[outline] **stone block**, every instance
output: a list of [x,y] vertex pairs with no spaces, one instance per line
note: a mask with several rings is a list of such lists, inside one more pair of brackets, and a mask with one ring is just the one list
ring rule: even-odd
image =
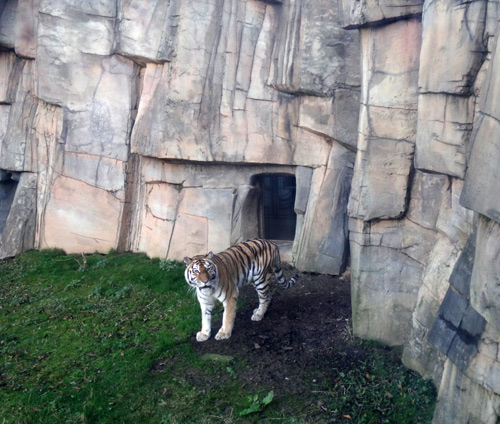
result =
[[353,29],[373,25],[383,25],[399,19],[407,19],[410,17],[419,16],[422,12],[423,4],[423,0],[419,0],[414,2],[409,2],[405,0],[365,0],[361,1],[357,0],[340,0],[339,5],[341,12],[340,17],[342,26],[347,29]]
[[[493,117],[484,114],[480,114],[472,138],[473,145],[468,164],[468,168],[465,176],[465,180],[460,202],[465,207],[480,213],[500,223],[500,186],[497,182],[500,178],[500,170],[498,166],[500,162],[500,145],[496,142],[497,138],[500,133],[500,124],[499,117]],[[497,92],[500,93],[500,86]]]
[[415,158],[415,165],[417,169],[458,177],[463,179],[465,174],[467,154],[467,146],[471,133],[474,114],[475,96],[459,97],[455,95],[427,93],[419,95],[417,135]]
[[411,196],[408,211],[408,218],[418,224],[426,228],[435,229],[438,218],[445,197],[450,190],[450,181],[445,175],[428,173],[416,171],[412,181]]
[[480,216],[478,223],[475,259],[471,279],[470,295],[473,308],[478,312],[493,326],[500,331],[500,310],[497,306],[497,301],[500,297],[500,262],[498,259],[500,256],[500,224],[485,217]]
[[34,59],[36,55],[37,42],[38,16],[40,0],[18,0],[17,4],[17,8],[15,28],[15,51],[17,55],[29,58]]
[[[418,59],[420,52],[420,23],[416,20],[397,22],[381,28],[362,29],[361,33],[363,78],[361,96],[362,107],[360,114],[358,147],[349,207],[349,215],[367,221],[374,219],[392,219],[401,217],[406,211],[409,176],[413,160],[416,125]],[[391,51],[390,55],[382,53]]]
[[477,341],[485,329],[486,321],[473,307],[469,305],[466,310],[461,322],[460,326],[460,330],[466,333],[470,337]]
[[19,82],[25,63],[25,61],[19,58],[13,53],[5,51],[6,52],[0,52],[0,79],[2,83],[0,86],[0,102],[10,104],[15,102]]
[[[334,117],[332,113],[333,97],[302,96],[300,104],[299,117],[299,125],[304,128],[314,132],[321,133],[333,137]],[[359,110],[359,103],[357,107]]]
[[460,255],[454,267],[451,275],[449,281],[454,288],[456,290],[464,296],[470,296],[470,285],[475,256],[476,244],[476,233],[474,232],[469,238]]
[[428,342],[446,356],[457,333],[457,329],[449,324],[450,323],[438,317],[435,322],[428,334],[427,338]]
[[294,209],[297,214],[304,215],[307,209],[307,206],[309,199],[311,185],[311,181],[313,173],[313,169],[308,167],[297,167],[295,175],[296,177],[296,193]]
[[[439,304],[443,301],[449,288],[449,279],[459,255],[461,251],[445,236],[439,233],[436,236],[435,242],[429,254],[422,280],[422,286],[427,288],[434,298],[438,300]],[[426,311],[421,312],[426,313]]]
[[[169,249],[171,241],[171,237],[174,227],[174,221],[168,221],[155,217],[149,210],[145,209],[141,222],[141,231],[138,237],[137,244],[133,249],[136,252],[141,252],[145,253],[150,257],[166,258],[169,257]],[[179,257],[178,259],[183,259]]]
[[[432,379],[438,386],[441,380],[444,362],[446,357],[438,350],[431,345],[427,340],[427,335],[431,327],[421,323],[416,319],[414,314],[412,325],[405,343],[402,358],[402,363],[407,367],[416,371],[425,379]],[[436,312],[437,315],[437,307]]]
[[47,203],[43,220],[40,241],[40,248],[53,247],[60,248],[69,253],[95,252],[106,253],[117,245],[119,228],[121,220],[122,202],[112,193],[66,177],[58,176],[54,180],[51,190],[50,197]]
[[177,186],[165,183],[152,183],[146,185],[144,193],[142,212],[140,223],[139,237],[137,245],[134,249],[146,253],[151,257],[159,257],[164,258],[168,256],[171,239],[175,223],[179,201],[179,191]]
[[241,185],[237,188],[233,207],[230,244],[233,245],[259,236],[259,223],[258,210],[260,199],[260,191],[257,187],[250,185]]
[[199,216],[194,216],[187,214],[179,213],[177,217],[168,252],[168,257],[172,259],[182,260],[185,256],[190,257],[200,254],[205,254],[209,252],[208,241],[208,222],[207,218]]
[[464,373],[467,369],[471,359],[477,352],[477,345],[475,341],[469,338],[465,337],[459,333],[454,339],[448,351],[447,355],[450,360]]
[[422,26],[418,19],[395,22],[383,27],[370,28],[361,30],[361,52],[363,77],[361,90],[361,103],[371,105],[399,109],[416,110],[418,101],[418,81]]
[[36,171],[35,154],[36,147],[32,144],[31,136],[33,125],[33,121],[38,103],[37,99],[31,95],[33,88],[33,75],[35,65],[33,61],[23,60],[18,64],[19,68],[18,82],[15,88],[15,99],[10,108],[7,127],[5,131],[5,136],[0,145],[0,168],[18,172],[25,171]]
[[[351,289],[353,316],[353,330],[357,336],[370,339],[378,340],[390,345],[402,345],[411,325],[412,315],[418,296],[425,261],[421,262],[411,258],[406,251],[401,250],[401,243],[397,249],[397,240],[405,240],[411,245],[416,241],[401,235],[391,236],[383,243],[386,227],[392,222],[394,229],[400,228],[396,233],[405,232],[406,221],[399,223],[393,221],[381,221],[375,225],[364,224],[360,225],[363,221],[351,219],[349,226],[350,231],[351,261]],[[421,244],[433,243],[435,235],[431,230],[429,233],[421,233],[419,239]],[[379,232],[379,237],[372,238],[372,231]],[[424,256],[418,254],[419,259],[423,260]],[[427,247],[427,256],[431,249]]]
[[445,365],[443,376],[439,389],[438,401],[435,410],[433,424],[470,423],[495,424],[498,418],[497,413],[500,402],[500,398],[489,390],[468,377],[455,366],[451,361],[447,361]]
[[281,6],[281,20],[278,26],[269,81],[272,85],[283,91],[325,95],[331,93],[332,88],[339,85],[359,86],[359,52],[358,35],[356,31],[346,31],[340,27],[339,11],[336,3],[323,0],[307,3],[293,0],[285,3]]
[[16,14],[17,0],[7,0],[0,4],[0,46],[10,48],[14,48],[15,44],[15,38],[14,36],[15,32]]
[[430,2],[426,2],[423,9],[422,22],[422,53],[420,57],[420,63],[419,86],[422,93],[443,93],[469,95],[475,78],[484,59],[486,48],[483,35],[484,31],[487,2],[482,0],[469,3],[458,3],[445,0],[437,0]]
[[92,101],[88,108],[66,114],[67,122],[66,151],[88,154],[126,161],[128,157],[128,145],[129,129],[131,125],[131,113],[134,99],[132,94],[135,89],[136,68],[133,62],[125,58],[115,55],[108,58],[103,58],[99,66],[100,72],[92,96]]
[[12,107],[9,105],[4,104],[0,104],[0,153],[3,149],[3,145],[5,141],[5,136],[7,132],[10,112]]
[[0,173],[0,235],[1,235],[5,227],[15,195],[17,186],[17,182],[10,179],[10,174],[2,170]]
[[147,2],[138,0],[125,0],[121,5],[119,12],[119,18],[117,32],[117,46],[115,51],[120,54],[126,56],[143,63],[148,62],[164,61],[169,59],[168,43],[172,41],[168,39],[172,33],[174,17],[169,15],[169,10],[174,8],[168,0],[156,0]]
[[296,265],[303,270],[339,275],[345,267],[347,255],[347,243],[348,225],[346,211],[352,175],[352,163],[355,154],[340,145],[334,143],[328,165],[325,171],[318,169],[313,172],[307,210],[305,212],[300,245],[297,252]]
[[468,298],[463,296],[452,288],[450,287],[441,305],[440,310],[440,316],[446,321],[456,328],[458,328],[466,311],[469,304]]
[[354,89],[336,89],[333,102],[332,115],[334,117],[333,130],[332,135],[334,139],[348,148],[355,149],[357,146],[357,131],[359,118],[360,92]]
[[82,21],[88,16],[81,16],[81,14],[87,15],[91,18],[95,17],[116,18],[116,2],[113,0],[101,0],[97,1],[91,0],[42,0],[40,6],[40,11],[45,14],[50,14],[54,16],[63,17],[70,15],[74,12],[79,12]]
[[[34,248],[35,235],[36,231],[36,215],[37,193],[36,187],[37,179],[37,175],[33,173],[22,172],[19,181],[15,186],[15,194],[10,205],[7,217],[0,233],[0,259],[15,256],[30,249]],[[4,185],[0,182],[0,186]]]
[[444,194],[442,207],[441,207],[436,225],[437,230],[446,235],[453,243],[459,247],[464,246],[475,225],[475,214],[470,210],[465,208],[461,205],[460,198],[462,192],[463,180],[455,178],[451,178],[449,189]]
[[391,219],[401,217],[406,210],[406,198],[410,171],[413,159],[414,143],[389,139],[367,138],[360,135],[357,155],[354,169],[353,180],[349,204],[349,216],[369,221],[375,219]]
[[76,180],[79,180],[95,187],[114,192],[117,196],[123,200],[125,185],[125,163],[119,160],[106,158],[101,156],[81,154],[77,154],[66,152],[64,156],[64,162],[63,175]]
[[60,3],[52,2],[53,8],[48,9],[49,13],[39,13],[38,44],[36,59],[37,65],[37,94],[39,98],[48,102],[67,107],[72,110],[82,110],[82,108],[89,108],[103,72],[102,67],[103,56],[107,56],[112,53],[114,38],[114,19],[95,15],[82,19],[81,13],[56,7]]

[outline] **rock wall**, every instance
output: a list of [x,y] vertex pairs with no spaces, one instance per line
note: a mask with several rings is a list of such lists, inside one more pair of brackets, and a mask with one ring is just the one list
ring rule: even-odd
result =
[[[116,248],[176,259],[210,250],[219,251],[242,239],[262,235],[259,211],[261,201],[256,176],[288,174],[295,176],[297,225],[294,242],[295,263],[303,270],[338,274],[348,262],[348,221],[346,211],[356,147],[356,131],[359,106],[359,35],[341,28],[338,8],[327,2],[231,0],[213,2],[185,0],[107,0],[99,1],[9,0],[0,6],[0,158],[0,196],[4,196],[0,257],[12,256],[28,248],[60,247],[68,252],[105,252]],[[12,198],[14,184],[21,176],[15,192],[21,203]],[[31,210],[23,219],[18,208]]]
[[496,423],[500,412],[500,319],[498,295],[500,282],[500,106],[499,2],[488,0],[457,3],[451,0],[366,0],[312,1],[204,0],[8,0],[0,4],[0,259],[31,248],[60,247],[69,252],[106,252],[110,249],[138,251],[171,259],[224,248],[237,241],[261,235],[259,175],[294,175],[296,180],[295,209],[297,220],[292,259],[300,270],[336,274],[342,272],[350,258],[354,331],[358,336],[404,347],[403,362],[435,382],[440,392],[434,423]]
[[500,67],[498,33],[499,9],[496,1],[456,2],[445,0],[419,2],[361,2],[346,0],[341,2],[343,27],[360,30],[362,79],[358,145],[348,209],[352,263],[353,324],[356,335],[392,345],[404,345],[403,362],[427,378],[432,378],[439,389],[439,398],[433,423],[497,423],[500,415],[499,356],[498,286],[500,279],[499,150],[499,111],[496,100]]

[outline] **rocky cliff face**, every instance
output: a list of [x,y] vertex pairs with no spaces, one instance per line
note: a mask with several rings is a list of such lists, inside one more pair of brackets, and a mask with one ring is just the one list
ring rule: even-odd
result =
[[499,5],[493,0],[459,3],[449,0],[416,1],[352,0],[327,1],[189,0],[8,0],[0,5],[0,257],[12,256],[30,248],[59,247],[69,252],[104,252],[116,248],[176,259],[210,250],[218,251],[242,239],[262,235],[262,175],[294,175],[296,226],[292,260],[300,270],[337,274],[343,271],[350,257],[354,330],[357,335],[404,347],[403,362],[435,381],[440,393],[434,423],[495,423],[500,413],[500,315],[499,311],[500,251],[500,109],[497,103],[500,80]]
[[[60,247],[70,252],[124,249],[176,259],[210,250],[218,251],[242,239],[263,235],[259,175],[295,175],[297,225],[294,241],[295,260],[300,269],[338,274],[346,265],[348,246],[346,210],[356,147],[356,132],[359,103],[359,34],[340,27],[339,11],[325,1],[307,5],[301,2],[155,0],[151,1],[92,1],[8,0],[1,11],[0,94],[0,165],[5,197],[18,177],[31,172],[32,178],[22,177],[16,192],[31,211],[24,219],[17,211],[18,202],[11,199],[1,219],[8,224],[0,242],[0,258],[31,248]],[[34,224],[27,227],[23,224],[29,217]],[[16,230],[16,243],[10,232]]]
[[494,318],[500,306],[495,290],[500,279],[498,193],[499,111],[492,100],[497,92],[499,12],[497,2],[483,1],[460,3],[443,0],[425,1],[417,7],[416,3],[352,2],[342,1],[344,27],[359,28],[361,38],[362,82],[358,146],[349,203],[354,331],[360,336],[395,345],[404,345],[403,362],[426,377],[433,378],[439,388],[439,400],[434,419],[434,423],[496,423],[500,409],[498,384],[500,327]]

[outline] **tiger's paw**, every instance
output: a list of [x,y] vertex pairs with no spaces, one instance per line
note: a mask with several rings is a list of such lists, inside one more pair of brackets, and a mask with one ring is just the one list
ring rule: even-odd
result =
[[196,335],[196,339],[198,342],[202,342],[208,340],[210,336],[210,334],[207,334],[200,331]]
[[264,313],[259,313],[258,309],[255,309],[251,318],[252,321],[261,321],[264,317]]
[[220,329],[216,335],[215,338],[216,340],[220,340],[229,339],[231,337],[231,333],[227,333],[222,331],[222,329]]

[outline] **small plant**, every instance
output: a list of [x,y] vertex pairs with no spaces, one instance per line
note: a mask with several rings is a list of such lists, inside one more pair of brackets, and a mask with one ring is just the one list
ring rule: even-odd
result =
[[161,259],[160,262],[160,269],[164,271],[178,271],[178,270],[183,268],[182,266],[179,262],[167,259]]
[[246,402],[250,405],[239,413],[240,416],[245,416],[254,413],[262,411],[265,407],[271,403],[274,397],[274,392],[272,389],[263,399],[259,399],[259,395],[255,394],[246,398]]
[[236,373],[235,372],[232,367],[228,366],[227,365],[226,370],[232,379],[236,379],[237,377]]

